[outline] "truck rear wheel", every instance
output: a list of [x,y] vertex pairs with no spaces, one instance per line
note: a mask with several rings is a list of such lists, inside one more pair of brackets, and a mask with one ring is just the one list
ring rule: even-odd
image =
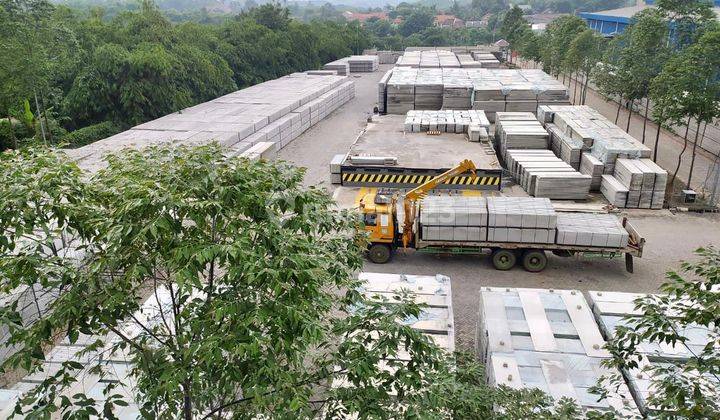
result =
[[547,265],[548,260],[546,255],[543,250],[537,250],[531,249],[527,250],[523,253],[522,262],[523,266],[527,271],[532,272],[539,272],[543,270]]
[[504,271],[509,270],[514,267],[517,261],[516,253],[511,250],[503,249],[498,248],[492,251],[492,262],[494,267],[498,270]]
[[370,246],[368,250],[368,258],[374,263],[378,264],[382,264],[386,263],[390,260],[391,254],[391,249],[389,245],[385,244],[375,243]]

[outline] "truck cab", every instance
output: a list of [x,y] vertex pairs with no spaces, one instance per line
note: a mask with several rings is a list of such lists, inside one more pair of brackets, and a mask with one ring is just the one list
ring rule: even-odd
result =
[[396,200],[393,195],[376,192],[371,192],[363,196],[360,200],[359,205],[366,231],[369,235],[370,245],[368,249],[368,255],[372,262],[381,263],[387,262],[390,258],[396,237],[396,224],[394,208]]

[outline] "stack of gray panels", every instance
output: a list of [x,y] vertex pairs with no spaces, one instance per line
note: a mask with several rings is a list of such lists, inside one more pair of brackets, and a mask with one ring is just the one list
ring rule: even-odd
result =
[[484,129],[486,138],[490,127],[490,124],[482,111],[468,110],[445,110],[433,111],[413,110],[406,113],[405,128],[405,132],[414,132],[437,131],[452,133],[468,133],[470,127],[474,126]]
[[488,213],[488,242],[541,243],[554,243],[557,215],[549,199],[543,198],[519,197],[487,197]]
[[495,386],[504,385],[514,389],[524,389],[537,388],[557,399],[565,397],[573,399],[585,410],[602,410],[613,411],[620,417],[637,416],[637,409],[627,387],[620,387],[619,395],[603,400],[589,391],[603,375],[610,375],[619,373],[601,365],[611,355],[603,348],[605,343],[588,304],[581,292],[573,290],[557,290],[483,287],[481,291],[476,340],[478,356],[486,367],[486,375],[490,384]]
[[395,64],[400,56],[402,56],[402,52],[396,51],[377,51],[377,53],[379,64]]
[[537,178],[535,182],[535,187],[529,194],[539,197],[547,197],[553,199],[576,200],[586,200],[589,193],[592,179],[590,175],[585,175],[575,171],[571,172],[539,172],[534,174]]
[[387,71],[378,83],[378,96],[377,100],[379,113],[383,114],[386,113],[387,95],[387,85],[392,74],[393,70],[392,69]]
[[451,109],[464,110],[471,109],[472,105],[472,97],[473,87],[472,82],[464,71],[460,69],[450,68],[443,68],[443,95],[442,102],[443,109]]
[[495,136],[501,153],[503,156],[508,149],[548,149],[548,133],[532,113],[522,112],[498,112],[496,118]]
[[367,72],[373,72],[377,71],[379,64],[379,60],[378,56],[374,55],[354,55],[346,58],[348,64],[350,73]]
[[585,105],[579,106],[550,106],[540,105],[537,110],[538,119],[546,123],[553,123],[566,135],[575,140],[583,142],[586,148],[590,148],[590,153],[604,164],[604,174],[613,174],[615,161],[618,158],[646,158],[650,156],[650,149],[635,139],[616,125],[611,122],[596,110]]
[[561,132],[559,128],[553,124],[549,123],[545,126],[549,134],[550,147],[553,152],[564,161],[570,164],[574,169],[579,170],[580,166],[581,155],[585,149],[584,143],[573,139]]
[[470,54],[457,54],[457,57],[462,68],[481,68],[482,64],[474,59],[473,58]]
[[661,168],[650,159],[616,159],[614,176],[622,185],[628,189],[628,195],[625,207],[631,208],[658,209],[663,207],[665,192],[667,184],[667,172]]
[[540,70],[526,69],[521,70],[499,69],[468,69],[468,73],[474,84],[473,108],[485,110],[492,122],[496,111],[527,112],[536,112],[538,105],[570,104],[567,88],[559,81]]
[[395,67],[387,83],[387,102],[386,112],[392,114],[406,114],[407,111],[415,109],[415,85],[417,77],[417,70],[412,68]]
[[603,172],[604,165],[595,157],[588,153],[582,153],[580,163],[579,172],[588,175],[592,177],[591,186],[591,191],[599,191],[601,187]]
[[[378,273],[361,272],[357,278],[362,281],[361,291],[370,301],[385,298],[390,302],[401,291],[407,291],[415,303],[427,305],[422,311],[420,316],[409,319],[401,320],[402,324],[409,325],[422,332],[443,350],[452,353],[455,349],[455,335],[452,299],[451,281],[449,277],[438,274],[433,276],[421,275]],[[406,352],[401,351],[398,360],[406,360]]]
[[600,191],[610,204],[619,208],[625,208],[627,203],[629,190],[613,176],[604,174],[601,179]]
[[593,247],[614,248],[623,248],[627,246],[629,238],[629,234],[620,221],[616,216],[608,214],[578,213],[559,213],[557,219],[557,236],[556,243],[563,245],[589,246]]
[[415,108],[425,110],[440,110],[443,106],[443,94],[444,90],[442,69],[426,69],[425,71],[418,73],[415,84],[415,95],[414,100]]
[[423,199],[420,205],[420,213],[421,235],[422,239],[427,240],[454,242],[483,242],[487,240],[487,227],[488,215],[485,197],[447,196],[430,196]]
[[[693,355],[702,353],[704,348],[714,341],[707,328],[699,325],[690,325],[678,330],[678,334],[686,338],[684,345],[680,343],[675,344],[652,342],[642,342],[637,345],[637,351],[644,357],[639,362],[639,367],[635,369],[628,369],[623,372],[629,388],[641,412],[650,418],[658,408],[649,406],[647,399],[653,391],[653,381],[660,378],[653,377],[652,367],[666,367],[671,364],[676,365],[686,364]],[[589,296],[594,315],[604,336],[608,341],[616,337],[616,328],[620,326],[630,326],[625,318],[642,315],[635,306],[634,301],[647,295],[631,293],[590,291]],[[716,377],[695,375],[693,381],[705,389],[720,390],[720,383]],[[715,343],[716,350],[718,345]]]
[[326,63],[323,67],[324,70],[331,70],[336,71],[338,75],[345,76],[350,73],[350,68],[349,64],[347,60],[343,58],[332,62]]

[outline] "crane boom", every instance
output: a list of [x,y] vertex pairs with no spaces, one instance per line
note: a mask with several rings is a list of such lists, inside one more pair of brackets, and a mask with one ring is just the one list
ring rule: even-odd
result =
[[430,191],[451,178],[466,172],[470,173],[471,179],[477,176],[475,172],[477,168],[471,160],[465,159],[456,166],[424,183],[405,194],[403,201],[404,212],[403,233],[403,246],[407,247],[413,236],[413,227],[416,215],[415,213],[416,209],[415,202],[423,197]]

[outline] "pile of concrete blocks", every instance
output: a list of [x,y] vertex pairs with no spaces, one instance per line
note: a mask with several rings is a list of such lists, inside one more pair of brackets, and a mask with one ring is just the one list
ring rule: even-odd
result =
[[621,208],[626,207],[627,203],[629,190],[612,175],[602,174],[600,191],[610,204],[616,207]]
[[373,72],[377,70],[379,65],[379,60],[377,55],[352,55],[354,56],[345,57],[326,64],[323,67],[324,70],[334,70],[338,72],[338,75],[347,75],[351,73],[366,72]]
[[446,110],[432,111],[412,110],[407,112],[404,127],[406,132],[415,132],[436,131],[452,133],[469,133],[471,127],[476,127],[480,137],[487,139],[490,126],[489,122],[482,111],[468,110]]
[[[706,346],[712,343],[713,338],[705,327],[691,324],[677,332],[687,340],[683,343],[671,344],[652,342],[642,342],[637,345],[637,352],[643,356],[637,368],[624,370],[623,375],[639,409],[643,415],[652,418],[659,414],[660,408],[649,405],[648,400],[649,395],[654,392],[653,380],[661,379],[653,376],[659,373],[649,370],[653,367],[667,367],[672,364],[676,366],[686,364],[694,354],[701,354]],[[643,294],[600,291],[588,291],[589,298],[593,313],[605,338],[610,340],[616,337],[616,328],[620,326],[632,327],[625,318],[631,318],[642,314],[635,306],[634,300],[648,296]],[[705,376],[697,375],[692,380],[703,389],[720,391],[720,382],[714,377],[710,375]]]
[[462,110],[472,109],[472,100],[471,102],[473,87],[472,82],[465,71],[461,69],[449,68],[442,69],[443,75],[443,90],[442,105],[443,109]]
[[400,56],[401,57],[403,53],[399,51],[377,51],[376,55],[378,56],[379,64],[395,64]]
[[482,68],[499,68],[501,63],[492,53],[475,51],[471,53],[471,57],[479,63]]
[[604,165],[595,157],[588,153],[582,153],[580,159],[579,173],[591,176],[591,191],[599,191],[601,187]]
[[342,183],[342,177],[341,179],[342,169],[342,164],[344,163],[346,156],[345,154],[339,154],[332,157],[330,164],[331,183],[337,185]]
[[529,194],[538,197],[544,197],[554,199],[582,200],[587,198],[592,180],[592,176],[582,174],[560,159],[549,150],[537,150],[509,149],[503,155],[508,169],[521,187]]
[[557,236],[556,243],[566,245],[587,246],[609,248],[622,248],[628,245],[629,238],[629,234],[620,221],[616,216],[609,214],[579,213],[559,213],[557,219]]
[[393,70],[391,76],[387,82],[386,101],[386,112],[390,114],[405,114],[407,111],[415,109],[415,87],[417,76],[417,70],[412,68],[396,67]]
[[559,81],[540,70],[526,69],[517,70],[513,69],[468,69],[468,73],[474,84],[473,108],[485,110],[490,120],[494,122],[494,113],[499,111],[522,112],[536,112],[538,105],[564,105],[569,104],[569,98],[567,88]]
[[453,242],[478,242],[487,240],[487,233],[488,211],[485,197],[450,196],[428,196],[420,202],[420,215],[421,235],[422,239],[429,240]]
[[574,140],[582,142],[585,150],[589,149],[589,153],[604,164],[604,174],[613,174],[616,158],[648,158],[650,154],[650,149],[635,139],[619,127],[611,122],[596,110],[586,105],[576,106],[556,106],[540,105],[537,110],[538,119],[544,123],[553,123],[563,133]]
[[378,56],[374,55],[353,55],[346,58],[349,68],[350,73],[369,72],[374,72],[378,70],[379,64],[379,60]]
[[495,129],[495,136],[498,148],[503,156],[508,149],[548,149],[548,133],[539,121],[536,119],[534,114],[529,112],[502,112],[497,113]]
[[397,61],[396,66],[402,67],[421,68],[460,68],[461,66],[457,56],[454,52],[447,50],[426,50],[424,51],[407,51]]
[[226,154],[228,156],[236,156],[252,160],[258,160],[262,159],[267,160],[274,160],[277,156],[277,147],[278,143],[270,142],[258,142],[249,148],[244,150],[235,146],[231,146]]
[[[432,67],[404,66],[396,65],[388,82],[383,85],[379,84],[379,97],[386,97],[389,104],[395,99],[406,105],[394,110],[388,109],[388,113],[404,113],[409,109],[439,109],[438,104],[447,109],[460,109],[471,108],[485,111],[491,122],[495,120],[495,113],[499,111],[515,111],[535,112],[539,104],[568,104],[567,89],[559,82],[538,70],[526,70],[463,68],[449,66],[441,67],[439,65]],[[414,108],[408,108],[410,89],[415,96],[416,88],[420,90],[416,101],[412,104]],[[393,85],[402,85],[405,91],[391,90]],[[441,98],[430,98],[439,93]],[[442,74],[438,82],[438,71]]]
[[571,165],[574,169],[579,170],[580,166],[581,156],[584,150],[589,150],[589,148],[581,141],[573,139],[561,131],[558,127],[551,123],[544,125],[549,134],[550,149],[559,157],[564,161]]
[[190,145],[206,144],[215,141],[225,147],[232,147],[238,154],[260,142],[276,142],[278,151],[311,126],[355,96],[354,82],[343,76],[321,75],[312,75],[305,73],[295,73],[227,94],[214,100],[196,105],[137,126],[108,138],[67,152],[84,169],[93,171],[105,166],[104,158],[106,154],[128,147],[134,148],[167,143]]
[[345,76],[350,74],[350,68],[349,64],[347,60],[343,58],[343,59],[336,60],[325,64],[323,67],[323,70],[327,70],[336,71],[338,75]]
[[470,54],[457,54],[457,57],[462,68],[481,68],[482,64],[474,59]]
[[377,96],[378,112],[381,114],[385,114],[387,111],[387,85],[390,78],[392,74],[393,70],[391,69],[386,72],[383,76],[378,83],[378,98]]
[[612,412],[623,419],[638,416],[637,408],[628,388],[621,386],[618,395],[602,400],[597,395],[590,392],[602,375],[608,376],[620,373],[604,366],[602,362],[610,358],[609,352],[604,349],[605,342],[582,292],[574,290],[560,290],[483,287],[481,291],[476,339],[478,357],[485,366],[488,382],[495,386],[505,385],[513,389],[525,389],[538,388],[557,400],[564,397],[573,399],[583,410],[598,410]]
[[401,56],[400,56],[396,62],[395,67],[401,67],[418,68],[420,67],[421,53],[420,51],[407,51]]
[[443,92],[444,90],[442,69],[439,68],[435,69],[427,69],[418,73],[415,82],[414,108],[424,110],[440,110],[443,106]]
[[[627,189],[627,199],[624,207],[630,208],[659,209],[663,207],[666,188],[667,186],[667,171],[661,168],[650,159],[628,159],[618,158],[615,163],[614,178]],[[609,199],[616,197],[611,193]]]
[[495,242],[537,243],[550,244],[555,243],[555,231],[557,215],[549,199],[545,198],[517,197],[487,197],[488,213],[488,241]]

